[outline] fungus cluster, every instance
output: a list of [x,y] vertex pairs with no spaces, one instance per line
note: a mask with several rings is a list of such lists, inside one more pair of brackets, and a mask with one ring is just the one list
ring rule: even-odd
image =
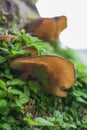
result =
[[[62,97],[66,97],[67,96],[67,92],[64,90],[70,88],[75,82],[76,81],[75,76],[74,64],[67,60],[57,56],[48,55],[38,56],[37,50],[35,48],[31,47],[26,47],[22,49],[26,50],[25,51],[30,53],[31,54],[30,57],[24,57],[13,60],[10,64],[10,67],[17,70],[22,71],[22,73],[21,78],[28,81],[29,77],[36,78],[42,85],[41,89],[42,89],[45,91],[47,91],[52,94],[58,96]],[[67,18],[64,16],[59,16],[61,17],[47,18],[40,18],[25,26],[26,31],[32,34],[36,35],[40,38],[47,41],[51,42],[55,42],[59,36],[59,35],[62,30],[66,28],[67,24]],[[11,41],[11,37],[9,36],[0,36],[0,40],[8,42]]]

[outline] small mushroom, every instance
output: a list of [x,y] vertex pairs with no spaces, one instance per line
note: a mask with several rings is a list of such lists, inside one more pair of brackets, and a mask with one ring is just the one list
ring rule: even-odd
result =
[[38,55],[38,52],[35,47],[31,46],[26,46],[22,48],[25,52],[26,51],[27,54],[30,54],[30,56],[34,56]]
[[11,37],[8,35],[0,35],[0,41],[10,42],[11,41]]
[[39,18],[35,20],[30,23],[27,23],[24,28],[25,28],[26,32],[30,33],[31,35],[35,35],[39,37],[39,38],[49,42],[54,42],[58,39],[60,34],[67,26],[67,20],[66,16],[59,16],[61,17],[46,18]]
[[31,46],[26,46],[21,49],[24,50],[24,55],[23,57],[23,54],[15,54],[11,56],[14,58],[24,57],[27,56],[34,56],[38,55],[38,52],[35,47]]
[[45,55],[41,56],[39,56],[23,58],[16,59],[11,62],[10,65],[11,68],[19,70],[23,72],[22,74],[22,78],[26,80],[28,80],[29,76],[35,77],[36,78],[43,84],[42,89],[49,92],[50,93],[57,96],[63,97],[67,97],[67,92],[64,91],[64,89],[67,89],[71,87],[75,82],[76,81],[75,76],[75,72],[73,63],[72,63],[69,61],[65,59],[61,58],[57,56]]

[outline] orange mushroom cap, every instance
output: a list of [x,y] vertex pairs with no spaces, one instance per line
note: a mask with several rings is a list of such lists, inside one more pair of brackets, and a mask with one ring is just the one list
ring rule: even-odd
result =
[[[32,77],[36,77],[41,82],[42,82],[44,87],[41,89],[43,89],[54,95],[62,97],[66,97],[67,95],[67,93],[62,89],[67,89],[71,87],[75,82],[76,81],[75,76],[75,72],[73,63],[72,63],[69,61],[64,59],[57,56],[43,55],[44,56],[40,56],[32,57],[22,58],[16,59],[10,63],[10,66],[11,68],[19,70],[23,72],[22,77],[23,79],[28,80],[28,76],[31,75]],[[46,79],[46,83],[45,81]]]
[[31,35],[35,35],[39,37],[39,38],[49,42],[54,42],[59,38],[59,34],[67,27],[67,20],[66,16],[59,16],[61,17],[46,18],[40,18],[35,20],[30,23],[27,23],[24,28],[25,28],[25,29],[27,32],[33,34]]
[[11,41],[11,37],[8,35],[0,35],[0,41],[10,42]]

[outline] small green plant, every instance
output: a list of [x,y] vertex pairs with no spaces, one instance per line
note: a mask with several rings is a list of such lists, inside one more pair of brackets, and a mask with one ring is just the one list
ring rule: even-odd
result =
[[[60,43],[56,43],[57,48],[56,48],[48,43],[42,41],[36,37],[33,37],[28,35],[24,33],[20,33],[18,34],[13,36],[12,41],[7,43],[3,41],[0,41],[0,130],[86,130],[87,128],[87,67],[79,62],[72,54],[76,52],[68,48],[63,49]],[[31,46],[35,47],[38,53],[38,55],[55,55],[63,57],[70,60],[75,64],[76,72],[76,82],[73,86],[73,87],[68,90],[67,89],[69,96],[66,98],[62,98],[50,95],[51,94],[45,93],[40,90],[41,84],[36,80],[31,79],[27,81],[23,81],[20,76],[21,76],[21,72],[11,69],[9,65],[12,60],[18,57],[28,56],[32,56],[30,54],[26,55],[26,51],[22,48],[26,46]],[[3,29],[0,28],[0,34],[3,34]],[[37,73],[35,74],[39,76],[39,73],[35,72]],[[43,78],[43,80],[47,80],[45,79]],[[43,75],[41,76],[44,76],[44,72]]]

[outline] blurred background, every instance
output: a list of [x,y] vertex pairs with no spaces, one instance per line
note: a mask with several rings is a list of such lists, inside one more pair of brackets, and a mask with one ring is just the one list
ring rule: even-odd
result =
[[87,31],[87,14],[86,16],[87,9],[86,0],[82,1],[84,0],[65,0],[67,1],[63,0],[38,0],[36,4],[36,6],[38,10],[41,17],[53,17],[63,15],[67,16],[68,20],[67,23],[68,21],[68,27],[61,33],[60,38],[60,39],[63,44],[64,45],[73,49],[77,51],[79,56],[81,57],[82,61],[86,63],[87,64],[87,35],[86,37]]

